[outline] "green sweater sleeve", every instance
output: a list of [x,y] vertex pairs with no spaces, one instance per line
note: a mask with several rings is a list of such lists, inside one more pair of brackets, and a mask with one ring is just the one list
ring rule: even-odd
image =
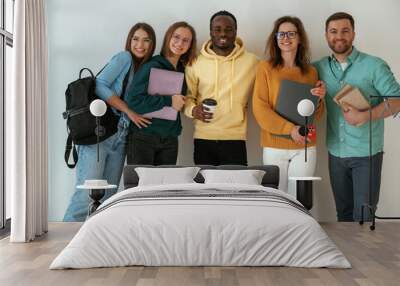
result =
[[150,73],[152,67],[161,68],[155,63],[149,62],[139,69],[139,71],[135,74],[131,84],[130,89],[126,96],[125,100],[131,110],[140,114],[143,114],[159,110],[166,106],[172,106],[172,97],[165,95],[149,95],[147,91],[148,89]]

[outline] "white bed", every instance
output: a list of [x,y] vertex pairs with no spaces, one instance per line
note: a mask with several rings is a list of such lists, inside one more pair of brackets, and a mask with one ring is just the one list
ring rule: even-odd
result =
[[253,185],[223,184],[203,184],[193,183],[168,185],[133,187],[117,194],[101,205],[97,213],[87,220],[73,239],[51,264],[50,269],[107,267],[135,265],[156,266],[277,266],[351,268],[350,263],[314,219],[298,202],[282,192],[272,188]]

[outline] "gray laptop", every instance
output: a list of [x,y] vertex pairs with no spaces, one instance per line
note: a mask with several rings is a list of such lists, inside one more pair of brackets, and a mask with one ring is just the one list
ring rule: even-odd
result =
[[[304,125],[304,117],[297,113],[297,106],[300,101],[304,99],[308,99],[313,102],[316,110],[319,97],[312,95],[310,91],[313,87],[312,85],[308,84],[301,83],[289,80],[282,80],[280,87],[277,103],[275,111],[284,118],[297,125]],[[313,123],[314,114],[308,118],[308,123]]]

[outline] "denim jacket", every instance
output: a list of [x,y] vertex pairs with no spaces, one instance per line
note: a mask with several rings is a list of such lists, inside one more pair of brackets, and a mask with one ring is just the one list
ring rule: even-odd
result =
[[[131,54],[127,51],[123,51],[112,57],[112,58],[96,78],[96,88],[95,92],[101,99],[105,101],[109,99],[112,95],[121,96],[123,83],[125,77],[133,63]],[[123,127],[128,129],[130,121],[126,114],[122,114],[119,124],[119,128]],[[131,69],[126,89],[126,91],[128,90],[133,78],[134,73],[133,69]],[[114,112],[118,114],[119,113],[117,110],[113,109]]]

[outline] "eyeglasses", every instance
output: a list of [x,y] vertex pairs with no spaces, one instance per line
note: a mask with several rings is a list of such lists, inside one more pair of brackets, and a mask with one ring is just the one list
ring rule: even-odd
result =
[[285,32],[277,32],[275,35],[278,40],[284,39],[285,37],[285,35],[288,39],[292,39],[295,38],[298,32],[296,31],[289,31]]
[[182,38],[178,35],[177,34],[173,34],[172,37],[173,41],[176,42],[182,41],[183,44],[186,45],[190,44],[191,40],[192,39],[186,38]]

